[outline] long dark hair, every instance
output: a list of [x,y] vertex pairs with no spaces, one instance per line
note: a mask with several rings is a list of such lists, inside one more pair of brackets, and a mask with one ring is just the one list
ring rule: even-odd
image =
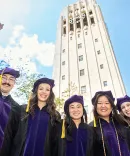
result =
[[[48,113],[50,114],[51,120],[51,124],[54,125],[55,123],[55,121],[59,121],[60,120],[60,116],[58,112],[56,110],[56,105],[54,101],[55,97],[54,93],[53,92],[51,87],[50,94],[50,95],[46,102],[47,106],[46,104],[47,109],[46,107]],[[38,103],[38,99],[37,95],[38,85],[35,90],[32,94],[30,98],[30,107],[29,112],[34,118],[35,114],[35,108],[37,107]]]
[[114,120],[115,121],[119,124],[125,124],[124,120],[123,119],[118,113],[116,106],[114,103],[114,102],[110,97],[106,95],[98,94],[94,103],[94,107],[93,112],[96,120],[98,123],[99,115],[97,112],[97,105],[99,97],[104,96],[106,97],[111,105],[112,109],[112,111],[110,115],[110,118],[111,116]]
[[120,114],[128,125],[129,127],[130,125],[130,117],[127,117],[122,111],[122,109],[120,113]]
[[[65,120],[66,135],[66,137],[67,140],[72,140],[72,131],[75,126],[75,124],[71,117],[70,118],[69,107],[67,107],[66,115]],[[83,106],[83,116],[81,118],[81,123],[85,123],[83,122],[87,123],[87,114],[85,109]]]

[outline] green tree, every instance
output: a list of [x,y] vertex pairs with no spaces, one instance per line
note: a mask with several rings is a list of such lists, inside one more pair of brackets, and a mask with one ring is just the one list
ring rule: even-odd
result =
[[55,102],[57,106],[57,110],[60,111],[64,112],[63,111],[63,107],[66,99],[67,99],[71,96],[75,94],[77,91],[77,85],[76,87],[75,83],[72,83],[72,82],[68,84],[68,89],[67,87],[63,93],[62,98],[57,97],[59,98],[55,98]]
[[68,89],[67,87],[63,93],[63,97],[67,99],[68,98],[75,94],[77,91],[77,85],[76,87],[75,83],[71,82],[68,84]]
[[[16,84],[17,84],[17,88],[15,92],[14,93],[16,97],[19,97],[24,99],[26,103],[28,99],[30,94],[31,94],[31,92],[34,82],[38,79],[44,76],[42,74],[32,73],[28,75],[26,74],[19,79]],[[23,73],[24,75],[24,72]]]
[[65,101],[62,97],[61,99],[59,98],[55,98],[56,108],[58,111],[63,110],[63,106]]
[[[17,69],[20,73],[20,77],[17,79],[15,88],[13,92],[12,91],[12,96],[13,94],[14,98],[18,99],[17,101],[22,104],[25,103],[27,103],[28,99],[32,89],[34,82],[38,79],[42,77],[45,77],[45,75],[37,73],[31,73],[29,69],[28,68],[29,63],[31,62],[29,56],[25,56],[27,57],[24,59],[20,57],[19,59],[19,63],[16,65],[15,69]],[[11,61],[14,59],[10,57],[11,55],[9,55],[5,54],[4,59],[6,60],[0,60],[0,67],[1,67],[0,69],[4,69],[6,67],[10,67],[11,63]],[[11,50],[10,53],[11,54]],[[23,102],[20,102],[21,101]]]

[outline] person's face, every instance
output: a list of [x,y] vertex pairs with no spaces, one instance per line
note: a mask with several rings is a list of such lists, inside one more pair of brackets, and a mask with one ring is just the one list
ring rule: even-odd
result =
[[50,95],[50,91],[51,89],[50,85],[45,83],[41,83],[38,87],[37,93],[38,101],[46,102]]
[[111,105],[108,100],[106,96],[101,96],[98,98],[97,107],[97,112],[99,115],[101,117],[105,119],[105,118],[109,118],[111,111],[112,113],[112,109]]
[[81,118],[83,115],[83,108],[82,104],[81,104],[77,102],[74,102],[70,104],[69,107],[69,112],[70,116],[73,120],[77,120],[81,119]]
[[3,74],[2,79],[1,90],[3,93],[7,93],[7,94],[11,91],[15,84],[16,78],[13,76],[9,74]]
[[124,102],[123,104],[122,102],[121,109],[122,111],[125,116],[130,117],[130,102]]

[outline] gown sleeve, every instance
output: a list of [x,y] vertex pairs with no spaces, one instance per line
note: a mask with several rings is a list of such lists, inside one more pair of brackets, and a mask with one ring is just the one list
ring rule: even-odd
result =
[[20,119],[20,107],[16,102],[12,100],[13,103],[12,104],[10,113],[9,118],[8,124],[7,125],[5,129],[4,138],[3,144],[1,149],[0,152],[0,156],[10,156],[10,154],[13,144],[15,136],[16,136],[19,125]]

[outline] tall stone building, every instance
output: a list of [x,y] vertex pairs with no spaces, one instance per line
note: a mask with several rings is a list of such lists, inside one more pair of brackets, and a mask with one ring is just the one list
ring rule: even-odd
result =
[[116,98],[125,95],[125,89],[116,59],[108,32],[101,10],[99,6],[95,0],[81,0],[64,8],[60,16],[57,28],[57,36],[55,53],[54,60],[53,77],[55,80],[55,92],[56,96],[61,98],[64,96],[64,92],[66,88],[71,87],[69,84],[71,83],[78,87],[75,93],[83,95],[85,100],[85,107],[89,115],[92,110],[91,99],[96,91],[105,90],[111,90]]

